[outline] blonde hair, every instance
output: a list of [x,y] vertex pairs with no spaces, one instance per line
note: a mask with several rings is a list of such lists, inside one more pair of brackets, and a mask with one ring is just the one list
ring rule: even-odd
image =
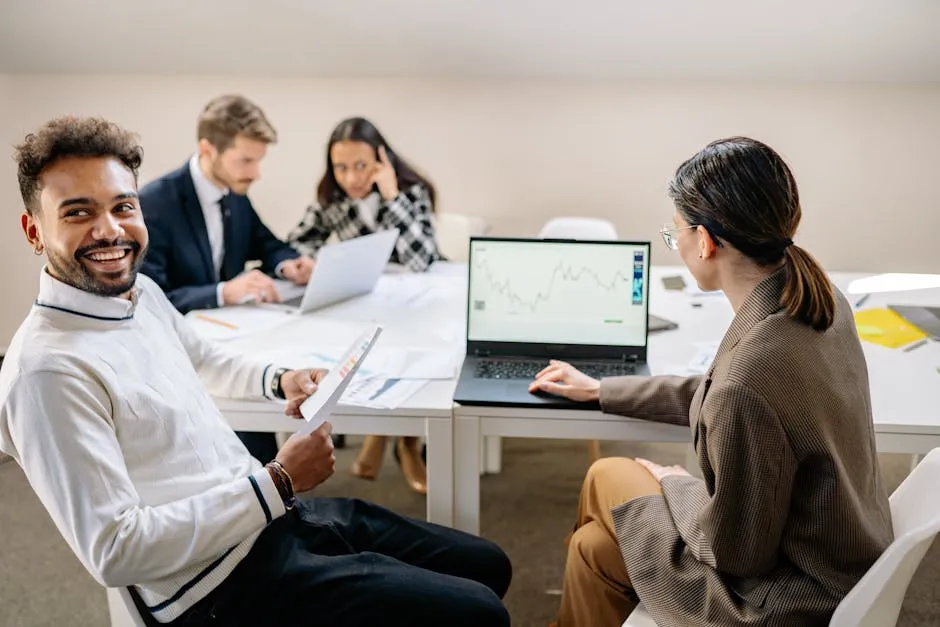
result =
[[262,109],[246,98],[239,95],[222,95],[213,99],[205,106],[198,119],[197,132],[197,140],[205,139],[221,152],[229,148],[239,135],[267,144],[277,143],[277,132],[265,115]]

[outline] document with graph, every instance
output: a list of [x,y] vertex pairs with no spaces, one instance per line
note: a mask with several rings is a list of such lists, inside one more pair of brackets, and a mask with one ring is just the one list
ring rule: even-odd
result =
[[298,433],[307,434],[320,427],[326,420],[346,390],[360,366],[362,362],[374,346],[382,331],[382,327],[376,324],[371,326],[368,330],[362,333],[319,384],[317,391],[299,406],[306,423],[298,429]]
[[475,241],[470,278],[468,305],[468,341],[613,345],[645,345],[647,332],[648,251],[646,245],[623,243],[598,244],[548,241]]

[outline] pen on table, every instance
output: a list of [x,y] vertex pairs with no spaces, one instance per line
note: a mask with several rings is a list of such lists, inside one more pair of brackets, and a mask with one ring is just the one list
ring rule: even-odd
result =
[[864,304],[870,296],[870,294],[864,294],[859,300],[855,302],[854,307],[857,308]]
[[919,341],[909,345],[903,348],[901,352],[909,352],[927,344],[928,340],[926,338]]
[[197,314],[196,318],[226,327],[230,329],[237,330],[238,328],[237,326],[231,323],[215,318],[202,314]]

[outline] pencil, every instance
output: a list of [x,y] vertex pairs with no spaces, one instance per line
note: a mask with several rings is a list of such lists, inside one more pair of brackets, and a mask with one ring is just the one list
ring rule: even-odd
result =
[[202,314],[198,314],[195,316],[199,319],[216,324],[220,325],[233,330],[237,330],[239,328],[237,326],[228,322]]

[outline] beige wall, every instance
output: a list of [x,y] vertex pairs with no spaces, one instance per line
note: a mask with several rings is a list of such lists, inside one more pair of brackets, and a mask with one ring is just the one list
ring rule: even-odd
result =
[[[345,115],[362,114],[375,121],[395,148],[429,174],[440,189],[439,209],[485,216],[497,234],[534,234],[551,215],[598,215],[612,219],[624,237],[657,239],[656,229],[672,214],[664,189],[677,164],[710,140],[732,134],[748,134],[771,143],[790,161],[802,189],[805,217],[798,241],[816,253],[829,269],[940,271],[940,211],[934,182],[940,157],[940,86],[609,84],[490,82],[418,82],[414,81],[164,77],[44,77],[0,76],[0,144],[8,146],[51,116],[68,113],[104,115],[140,133],[146,156],[142,176],[144,182],[182,163],[194,147],[194,117],[207,99],[224,91],[240,91],[263,105],[282,136],[264,164],[264,177],[251,192],[256,207],[275,232],[283,235],[299,217],[323,168],[325,139],[335,123]],[[17,221],[21,209],[12,162],[0,159],[0,200],[6,208],[7,227],[1,230],[4,296],[0,310],[0,346],[6,344],[35,296],[37,261],[24,243]],[[655,246],[654,262],[675,261],[661,246]]]

